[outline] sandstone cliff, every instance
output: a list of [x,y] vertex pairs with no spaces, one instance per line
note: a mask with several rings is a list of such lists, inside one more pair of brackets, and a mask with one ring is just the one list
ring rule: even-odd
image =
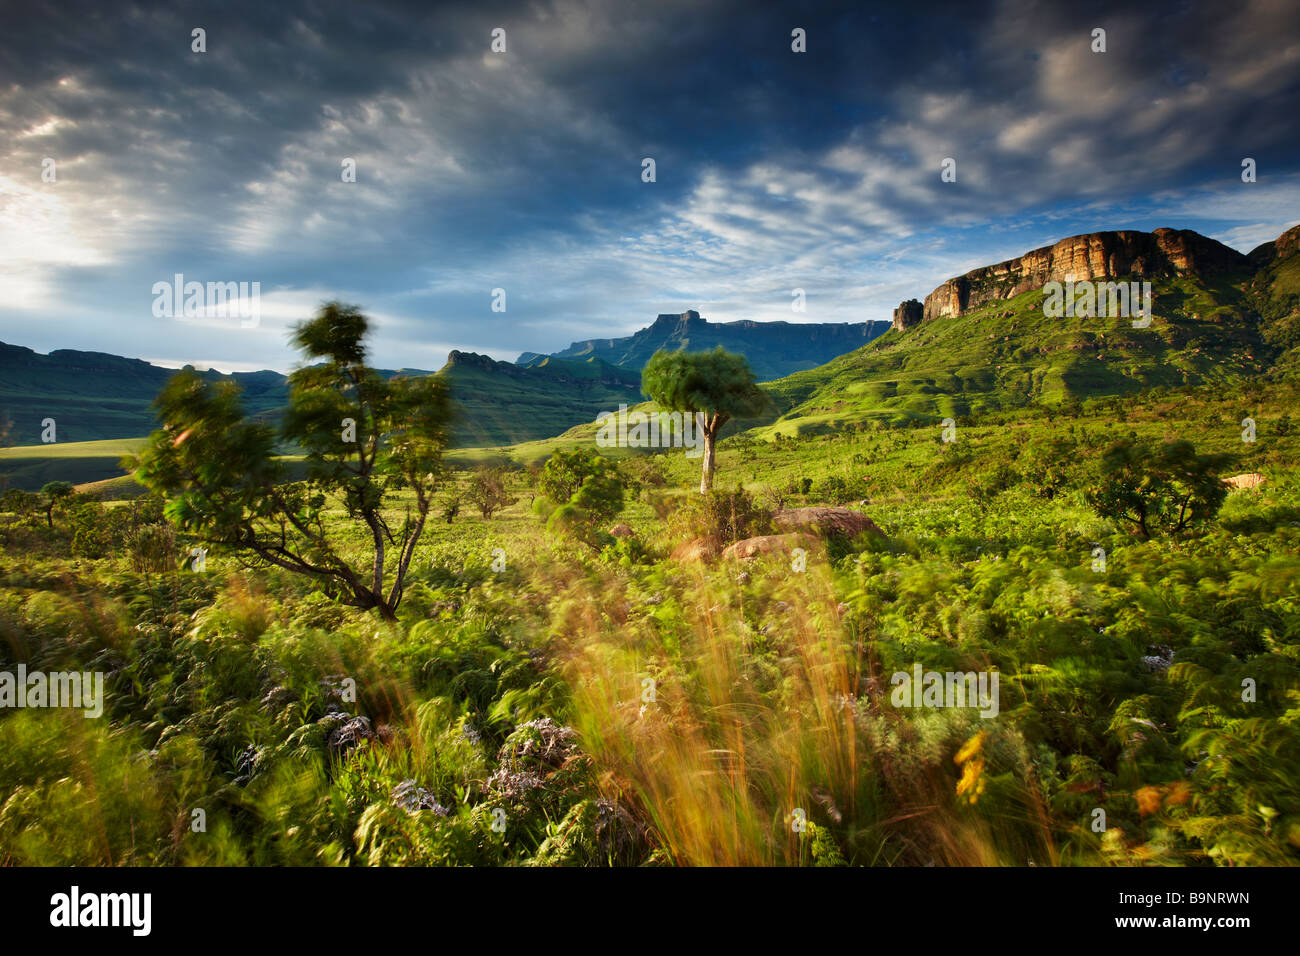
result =
[[1132,275],[1141,279],[1193,272],[1206,276],[1252,268],[1248,257],[1218,242],[1191,231],[1162,228],[1150,233],[1131,231],[1100,232],[1071,237],[1004,262],[971,271],[965,275],[948,280],[927,296],[918,319],[912,300],[895,309],[893,328],[901,330],[917,322],[940,317],[959,316],[994,301],[1006,300],[1029,290],[1041,289],[1047,282],[1081,281]]

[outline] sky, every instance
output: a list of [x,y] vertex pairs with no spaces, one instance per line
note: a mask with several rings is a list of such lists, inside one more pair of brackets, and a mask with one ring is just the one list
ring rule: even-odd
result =
[[[330,298],[360,305],[374,321],[371,360],[380,367],[440,369],[452,348],[513,360],[521,351],[556,352],[576,340],[629,335],[661,314],[697,309],[709,320],[884,321],[902,299],[922,298],[945,279],[1085,231],[1191,228],[1245,252],[1300,221],[1300,15],[1294,2],[1044,3],[1021,0],[958,3],[550,2],[132,4],[93,2],[0,3],[0,340],[41,351],[68,347],[232,371],[294,366],[288,331]],[[259,282],[258,319],[158,310],[156,287],[180,273],[187,282]],[[1243,159],[1255,160],[1256,182],[1242,182]],[[955,160],[955,181],[943,181],[943,161]],[[355,182],[344,182],[346,159],[355,160]]]

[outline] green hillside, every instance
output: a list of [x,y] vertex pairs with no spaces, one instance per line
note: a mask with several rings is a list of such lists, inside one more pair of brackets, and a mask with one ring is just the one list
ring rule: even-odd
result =
[[641,402],[640,373],[619,369],[595,357],[584,361],[548,358],[528,367],[495,361],[483,355],[453,351],[442,373],[450,382],[461,416],[453,434],[456,446],[497,446],[552,437],[577,424],[591,421],[602,411],[616,411],[620,405]]
[[[157,425],[150,404],[176,370],[104,353],[60,350],[43,355],[23,347],[0,343],[0,424],[9,423],[9,442],[21,445],[42,443],[45,418],[54,418],[57,443],[78,443],[143,435]],[[200,373],[208,380],[232,380],[242,388],[246,408],[252,414],[266,417],[285,404],[284,376],[272,371],[226,374],[211,370]]]
[[1252,273],[1244,272],[1208,279],[1190,275],[1166,278],[1155,285],[1154,315],[1149,328],[1134,329],[1129,318],[1052,318],[1043,314],[1044,293],[1036,290],[956,316],[935,318],[905,330],[892,330],[873,342],[818,369],[792,375],[767,385],[784,413],[758,434],[765,436],[823,430],[868,420],[933,422],[1040,404],[1059,404],[1088,397],[1128,394],[1156,387],[1175,388],[1261,374],[1268,370],[1281,349],[1260,319],[1260,295],[1251,288]]

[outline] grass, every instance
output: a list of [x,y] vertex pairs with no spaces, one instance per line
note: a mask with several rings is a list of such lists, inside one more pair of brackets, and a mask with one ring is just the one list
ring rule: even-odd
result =
[[[488,865],[619,864],[855,865],[1294,864],[1300,851],[1300,810],[1294,796],[1300,620],[1300,443],[1282,417],[1297,401],[1297,382],[1286,379],[1085,401],[1076,411],[1037,406],[959,425],[955,444],[939,442],[937,427],[889,428],[886,423],[769,442],[738,434],[720,445],[720,485],[741,484],[770,505],[834,504],[864,498],[885,539],[828,542],[799,573],[780,555],[744,564],[673,561],[672,547],[700,531],[691,509],[698,464],[678,452],[651,456],[668,481],[637,488],[622,516],[635,540],[600,551],[546,533],[521,474],[512,479],[515,502],[487,522],[471,512],[431,523],[395,626],[328,603],[305,582],[213,549],[205,574],[134,570],[129,545],[94,544],[92,530],[109,521],[129,526],[138,503],[56,512],[56,531],[0,515],[0,656],[48,668],[111,664],[107,720],[97,723],[34,710],[0,716],[0,861],[11,863]],[[1217,519],[1180,540],[1140,542],[1087,507],[1081,496],[1103,447],[1130,432],[1149,440],[1193,434],[1200,450],[1237,450],[1240,469],[1267,475],[1263,489],[1231,493]],[[926,669],[1000,672],[1001,712],[989,721],[963,710],[905,710],[890,705],[890,675],[920,662]],[[375,736],[342,753],[330,737],[352,714],[366,717]],[[335,509],[327,519],[360,560],[364,537]],[[1049,487],[1038,464],[1061,441],[1062,484]],[[1141,664],[1156,643],[1174,649],[1174,667],[1155,673]],[[419,791],[444,811],[403,809],[395,795]],[[1260,422],[1255,444],[1240,441],[1243,411]],[[1239,699],[1243,678],[1257,682],[1255,704]],[[194,807],[207,811],[206,832],[189,829]],[[341,677],[356,681],[355,701],[338,697]],[[1110,821],[1104,834],[1089,827],[1096,808]],[[1106,571],[1091,567],[1097,545],[1106,548]]]

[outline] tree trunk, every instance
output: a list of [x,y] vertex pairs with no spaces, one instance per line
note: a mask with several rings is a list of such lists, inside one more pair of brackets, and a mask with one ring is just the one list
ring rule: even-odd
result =
[[719,424],[716,416],[706,423],[704,430],[705,443],[702,466],[702,476],[700,491],[701,495],[707,495],[712,488],[713,476],[716,464],[716,435],[719,428]]

